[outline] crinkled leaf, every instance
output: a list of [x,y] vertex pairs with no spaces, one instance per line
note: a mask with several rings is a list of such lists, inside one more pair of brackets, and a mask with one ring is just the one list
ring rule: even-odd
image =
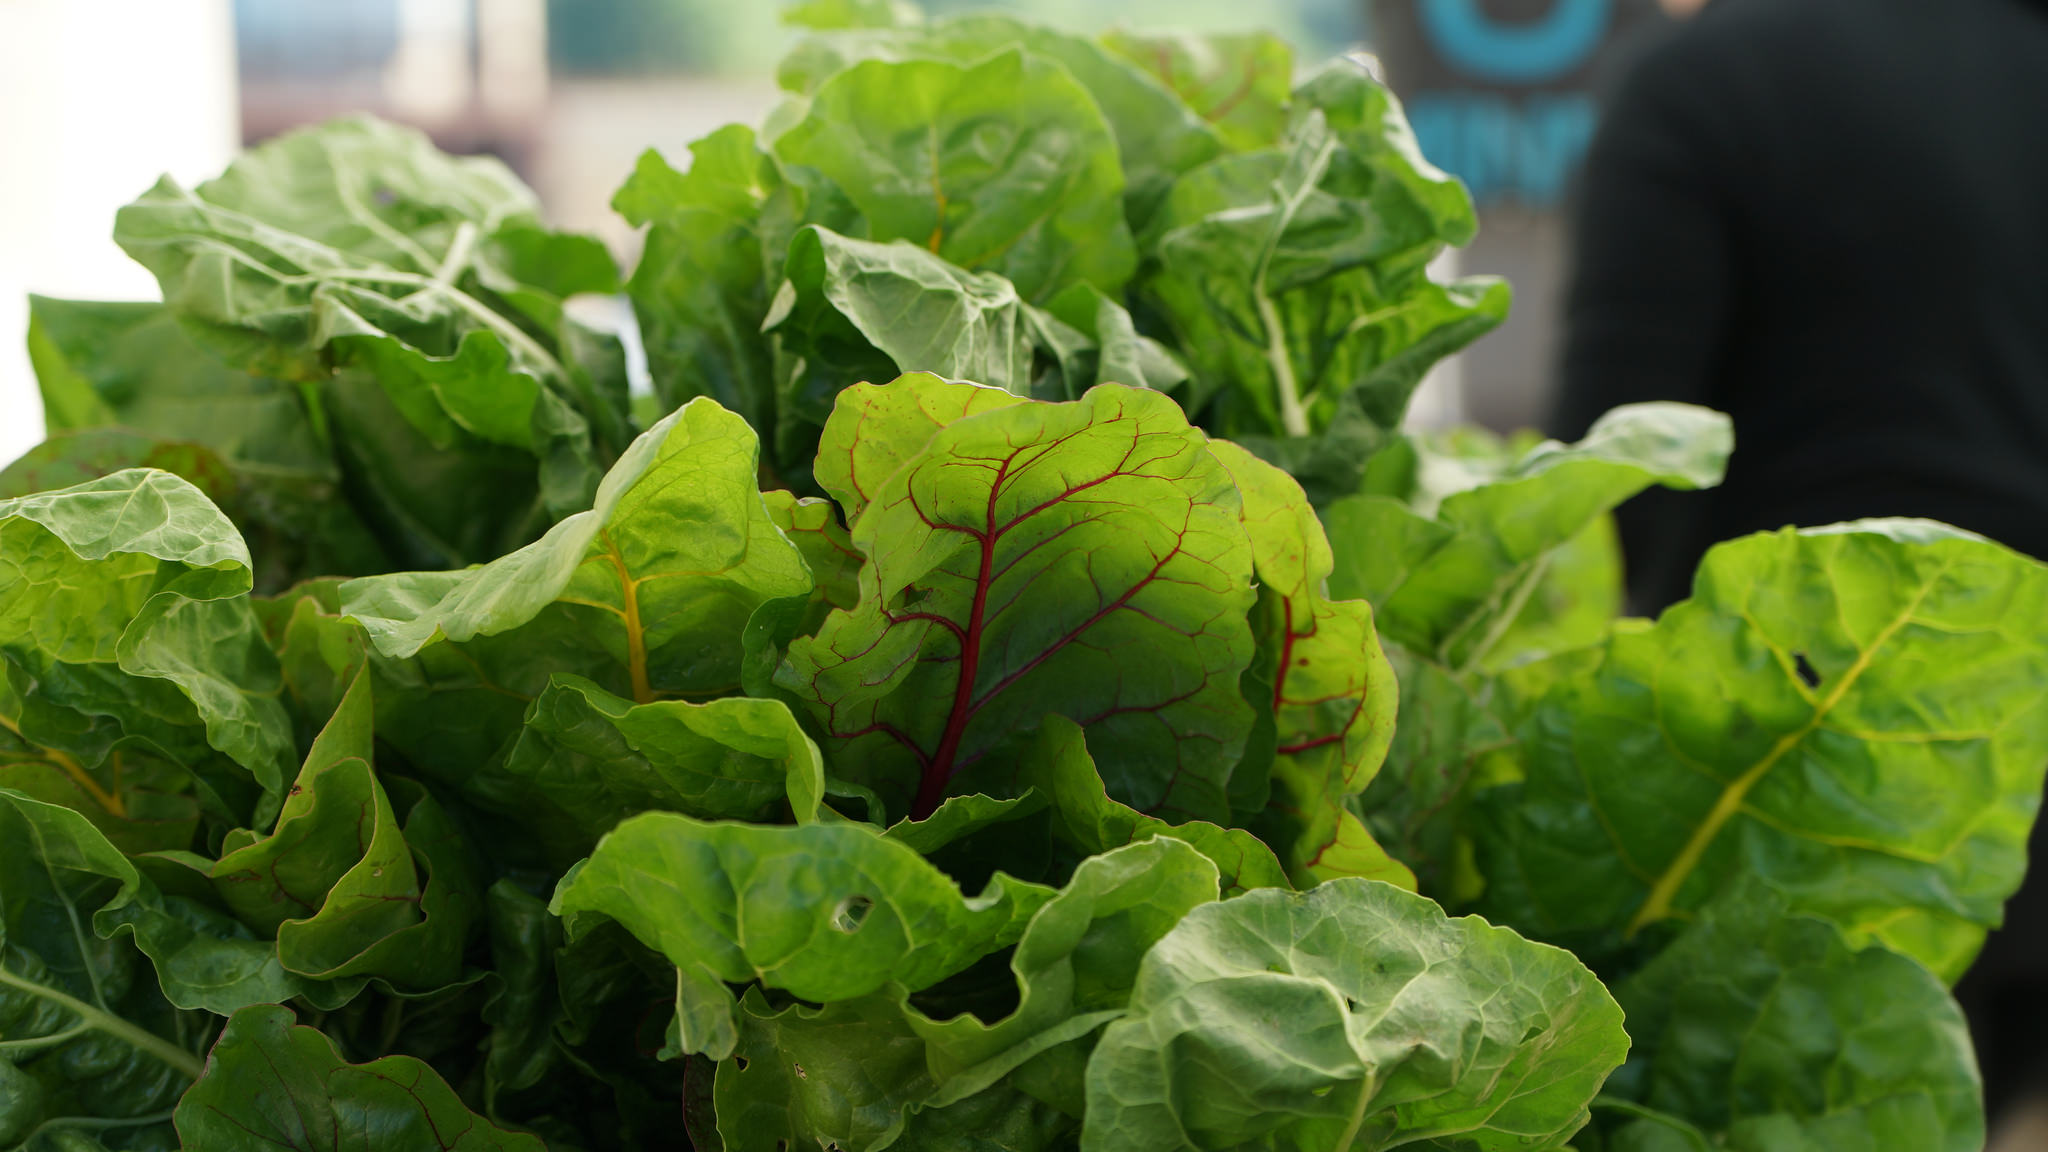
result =
[[1414,889],[1414,875],[1385,852],[1347,806],[1346,800],[1364,789],[1381,765],[1394,732],[1398,687],[1374,630],[1372,606],[1361,600],[1332,601],[1323,593],[1333,563],[1328,539],[1299,485],[1284,473],[1228,441],[1211,441],[1211,451],[1231,473],[1242,499],[1242,515],[1261,589],[1257,621],[1260,655],[1255,678],[1275,727],[1271,798],[1257,822],[1267,842],[1274,845],[1297,883],[1306,884],[1341,876],[1363,876]]
[[966,271],[908,242],[874,243],[811,226],[798,233],[790,246],[786,280],[763,325],[779,341],[776,463],[784,475],[805,476],[818,449],[819,429],[829,422],[836,397],[848,386],[914,372],[975,381],[1022,395],[1030,395],[1035,374],[1035,332],[1015,287],[997,274]]
[[543,1152],[544,1144],[535,1136],[504,1131],[471,1112],[447,1083],[427,1064],[408,1056],[387,1056],[360,1064],[346,1063],[327,1035],[296,1023],[289,1007],[265,1005],[235,1013],[207,1058],[206,1073],[178,1103],[174,1122],[186,1147],[229,1152],[288,1149],[298,1152],[374,1152],[414,1148],[461,1152]]
[[776,700],[732,698],[697,704],[674,700],[636,705],[576,676],[558,676],[530,707],[524,725],[504,761],[481,768],[462,783],[463,795],[480,807],[514,820],[547,847],[547,855],[561,867],[588,854],[599,838],[625,818],[646,810],[677,811],[708,819],[767,819],[786,807],[805,819],[813,817],[824,787],[822,760],[786,705]]
[[[1225,816],[1224,786],[1250,725],[1236,682],[1252,648],[1244,617],[1251,600],[1250,563],[1230,478],[1171,400],[1154,393],[1104,385],[1072,404],[1034,403],[981,412],[946,426],[883,483],[853,526],[854,541],[867,556],[858,608],[830,616],[816,636],[794,642],[776,682],[802,697],[824,734],[835,771],[896,803],[915,793],[914,816],[932,812],[950,789],[1015,794],[1007,786],[963,787],[972,780],[1001,781],[1044,716],[1055,712],[1083,725],[1112,796],[1143,811],[1185,819]],[[930,382],[913,376],[891,386],[916,391]],[[857,420],[861,408],[850,404],[835,419]]]
[[36,1134],[74,1126],[120,1132],[132,1147],[162,1146],[164,1113],[200,1072],[200,1051],[211,1036],[203,1014],[176,1011],[161,993],[147,963],[126,941],[99,939],[89,927],[94,910],[133,899],[143,883],[131,865],[78,813],[0,789],[0,1139],[13,1148]]
[[230,522],[191,484],[163,472],[135,469],[57,491],[0,502],[0,654],[11,671],[15,713],[5,719],[28,742],[57,752],[79,785],[114,816],[125,815],[112,775],[116,751],[130,746],[191,771],[208,810],[231,820],[274,809],[291,749],[290,723],[275,698],[279,673],[246,596],[252,582],[248,552]]
[[[1881,947],[1853,950],[1831,924],[1786,913],[1783,902],[1753,887],[1715,903],[1666,950],[1616,989],[1636,1045],[1629,1068],[1615,1079],[1643,1104],[1715,1135],[1717,1146],[1748,1152],[1818,1152],[1823,1149],[1976,1152],[1986,1139],[1981,1088],[1965,1020],[1939,980],[1915,962]],[[1616,1125],[1608,1147],[1624,1152],[1650,1152],[1667,1129],[1651,1118]]]
[[1537,595],[1553,557],[1615,507],[1654,483],[1684,489],[1718,484],[1732,446],[1731,424],[1724,415],[1687,405],[1656,403],[1624,406],[1604,415],[1577,445],[1545,441],[1501,469],[1467,472],[1471,487],[1445,494],[1432,515],[1385,496],[1361,495],[1337,501],[1324,514],[1338,562],[1330,583],[1334,593],[1371,599],[1390,636],[1452,669],[1466,670],[1526,653],[1505,641]]
[[1640,930],[1690,915],[1737,876],[1759,876],[1785,893],[1793,911],[1833,921],[1856,945],[1875,938],[1953,979],[1967,964],[2025,870],[2025,843],[2048,761],[2048,569],[1992,543],[1926,521],[1868,521],[1825,529],[1757,535],[1716,547],[1705,560],[1692,597],[1648,627],[1618,630],[1594,661],[1563,676],[1524,724],[1528,784],[1498,799],[1505,828],[1480,840],[1489,873],[1521,878],[1491,905],[1512,923],[1600,956]]
[[[906,240],[963,268],[1001,273],[1026,299],[1046,300],[1069,284],[1085,282],[1119,292],[1135,265],[1135,249],[1121,212],[1124,183],[1116,142],[1089,92],[1065,68],[1021,51],[1007,51],[967,65],[936,59],[866,60],[828,77],[812,94],[802,118],[769,145],[790,179],[807,190],[807,217],[842,233],[876,241]],[[904,370],[933,368],[925,364],[904,364]]]
[[1181,1148],[1508,1149],[1560,1148],[1587,1120],[1587,1104],[1628,1049],[1620,1010],[1598,981],[1572,956],[1472,918],[1449,920],[1434,903],[1384,884],[1345,877],[1300,895],[1266,890],[1195,909],[1145,956],[1126,1018],[1108,1026],[1089,1063],[1083,1147],[1092,1152]]
[[983,894],[970,898],[911,849],[855,824],[815,824],[797,827],[702,822],[676,813],[648,813],[627,820],[603,839],[589,860],[565,878],[551,905],[574,937],[588,930],[596,915],[614,919],[680,967],[733,983],[756,980],[810,1001],[836,1001],[862,996],[892,982],[915,991],[1017,940],[1031,915],[1053,892],[997,873]]
[[[594,508],[564,520],[534,544],[484,566],[461,571],[399,574],[353,581],[341,587],[342,608],[363,623],[381,657],[380,677],[395,684],[397,713],[380,714],[380,736],[401,746],[416,766],[445,779],[461,780],[517,730],[527,705],[559,673],[575,674],[642,704],[665,698],[718,696],[741,687],[741,634],[753,609],[767,599],[808,595],[813,586],[800,553],[771,520],[755,483],[756,439],[740,418],[702,398],[675,412],[640,437],[605,478]],[[447,713],[458,703],[475,710],[450,732]]]
[[1073,284],[1046,304],[1046,313],[1085,339],[1062,348],[1041,334],[1040,346],[1050,348],[1062,361],[1061,371],[1066,385],[1062,399],[1074,398],[1098,383],[1121,383],[1163,392],[1172,390],[1188,379],[1188,372],[1163,345],[1137,331],[1133,318],[1123,305],[1091,284]]
[[[1150,250],[1157,256],[1140,289],[1167,320],[1194,375],[1188,400],[1211,428],[1295,473],[1318,502],[1356,491],[1365,461],[1398,428],[1414,388],[1431,365],[1503,320],[1509,300],[1505,285],[1483,277],[1442,285],[1428,279],[1426,265],[1447,244],[1469,237],[1470,219],[1418,204],[1418,183],[1427,189],[1436,178],[1416,168],[1419,157],[1384,144],[1385,125],[1399,123],[1397,106],[1360,67],[1340,62],[1304,85],[1287,138],[1278,148],[1221,157],[1178,180],[1151,226]],[[1378,106],[1378,132],[1355,131],[1360,104]]]
[[[246,154],[220,177],[189,191],[167,178],[119,214],[115,238],[158,277],[166,303],[200,344],[237,368],[282,379],[319,382],[348,366],[364,370],[418,438],[457,468],[471,452],[494,445],[522,454],[531,486],[512,490],[561,515],[588,501],[600,459],[618,446],[598,442],[591,425],[623,432],[624,389],[591,381],[559,311],[562,294],[611,285],[587,272],[603,258],[594,240],[541,235],[535,198],[497,160],[445,157],[420,133],[358,118],[286,134]],[[376,472],[387,518],[434,506],[417,468]],[[422,550],[460,546],[459,525],[425,523],[409,544]],[[489,558],[457,551],[446,563]],[[514,273],[547,277],[547,283],[523,283]]]

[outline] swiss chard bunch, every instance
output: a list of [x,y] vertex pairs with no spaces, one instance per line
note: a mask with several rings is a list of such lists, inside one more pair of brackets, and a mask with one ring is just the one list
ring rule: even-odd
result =
[[681,174],[650,155],[617,198],[648,238],[632,284],[657,394],[629,413],[619,345],[567,316],[566,297],[616,286],[603,249],[540,225],[530,195],[492,162],[449,159],[401,129],[353,120],[282,137],[191,192],[164,182],[122,213],[116,234],[163,282],[160,306],[34,301],[31,340],[52,438],[0,474],[0,1151],[319,1149],[1369,1150],[1976,1149],[1984,1131],[1967,1034],[1948,994],[2019,881],[2048,753],[2048,570],[1986,541],[1926,522],[1880,521],[1748,537],[1710,554],[1691,599],[1653,622],[1624,619],[1609,510],[1645,487],[1715,484],[1732,444],[1725,418],[1678,404],[1621,408],[1575,445],[1397,431],[1421,371],[1500,319],[1501,285],[1430,281],[1424,265],[1472,230],[1464,192],[1420,159],[1388,93],[1351,62],[1297,82],[1272,38],[1074,37],[991,16],[918,23],[897,4],[817,2],[768,126],[714,132]]

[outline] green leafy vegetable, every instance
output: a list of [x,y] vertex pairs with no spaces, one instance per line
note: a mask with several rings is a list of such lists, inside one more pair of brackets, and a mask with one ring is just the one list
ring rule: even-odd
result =
[[782,107],[693,143],[687,165],[643,155],[613,205],[645,238],[629,295],[653,389],[627,402],[624,343],[571,318],[571,297],[622,289],[607,250],[543,225],[534,196],[494,160],[444,156],[413,131],[356,119],[282,135],[190,191],[167,179],[120,213],[116,238],[159,277],[162,304],[32,300],[30,343],[51,436],[0,473],[0,1152],[635,1150],[1051,1152],[1188,1149],[1672,1152],[1978,1148],[1986,1122],[1963,1019],[1948,995],[2020,879],[2048,748],[2048,567],[1942,525],[1883,520],[1738,539],[1710,553],[1692,598],[1653,622],[1623,619],[1612,509],[1647,487],[1716,484],[1732,448],[1727,418],[1675,403],[1621,408],[1573,446],[1471,430],[1404,431],[1409,395],[1428,368],[1502,320],[1504,284],[1431,279],[1428,266],[1477,227],[1466,190],[1423,158],[1393,96],[1355,59],[1304,72],[1270,35],[1071,34],[984,12],[927,20],[901,0],[816,0],[797,6]]

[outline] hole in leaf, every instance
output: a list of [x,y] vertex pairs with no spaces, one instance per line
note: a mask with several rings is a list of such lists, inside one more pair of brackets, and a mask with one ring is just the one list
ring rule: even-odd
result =
[[1809,688],[1817,687],[1820,683],[1822,678],[1818,671],[1812,665],[1804,652],[1797,652],[1793,654],[1795,670],[1801,681]]
[[843,899],[834,911],[832,922],[834,928],[843,933],[852,934],[859,930],[873,904],[872,899],[863,895],[855,895]]
[[396,203],[399,199],[398,195],[394,190],[387,186],[380,184],[372,189],[371,195],[372,203],[379,207],[388,207]]
[[734,1059],[736,1070],[740,1072],[744,1072],[748,1069],[749,1061],[744,1056],[735,1056]]

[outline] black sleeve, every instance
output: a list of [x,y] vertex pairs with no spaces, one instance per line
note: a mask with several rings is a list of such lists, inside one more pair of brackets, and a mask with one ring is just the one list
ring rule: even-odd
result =
[[[1558,400],[1546,431],[1566,441],[1580,438],[1601,414],[1620,404],[1656,399],[1716,405],[1714,382],[1728,318],[1731,286],[1731,211],[1725,195],[1727,173],[1718,146],[1712,76],[1685,30],[1639,59],[1613,96],[1584,168],[1571,218],[1571,241]],[[1646,492],[1618,514],[1634,612],[1653,612],[1685,593],[1705,513],[1701,497]]]

